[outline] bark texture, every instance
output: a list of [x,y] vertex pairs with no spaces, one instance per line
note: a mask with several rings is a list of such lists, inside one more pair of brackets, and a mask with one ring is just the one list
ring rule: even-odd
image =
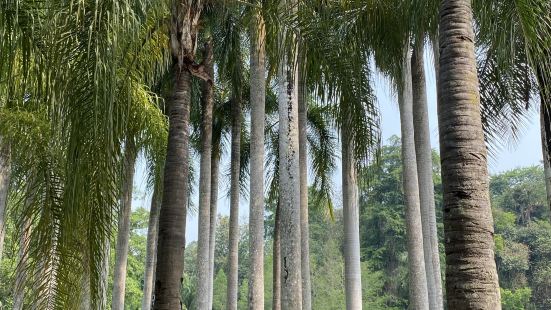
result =
[[309,252],[309,236],[308,191],[308,177],[307,173],[308,169],[307,152],[307,118],[308,96],[306,86],[305,74],[301,73],[302,68],[300,65],[299,70],[299,82],[298,97],[299,113],[298,117],[299,121],[299,153],[300,175],[300,216],[301,238],[301,257],[302,287],[302,304],[303,310],[311,310],[311,282]]
[[[296,61],[285,56],[280,62],[278,70],[278,77],[279,131],[279,179],[281,210],[281,260],[282,266],[281,279],[282,309],[302,309],[301,240],[300,213],[299,135],[298,130],[298,85]],[[297,53],[288,53],[294,55]]]
[[438,112],[443,189],[445,239],[446,257],[446,290],[447,308],[452,309],[501,309],[499,285],[494,257],[493,222],[489,199],[489,180],[487,168],[487,154],[480,114],[480,100],[474,48],[474,40],[471,0],[443,0],[440,5],[439,32],[439,46],[440,52],[438,94]]
[[212,309],[213,295],[213,284],[215,275],[214,270],[215,242],[217,219],[218,193],[219,170],[220,160],[220,143],[219,139],[213,136],[211,166],[211,181],[210,214],[209,241],[209,309]]
[[142,310],[150,310],[152,303],[152,296],[154,283],[155,265],[156,259],[157,241],[160,206],[160,199],[157,186],[155,186],[152,197],[148,224],[148,228],[146,250],[146,257],[144,277],[144,285],[142,303]]
[[272,306],[272,310],[281,310],[281,245],[280,222],[281,218],[280,213],[281,210],[280,205],[280,200],[278,200],[275,213],[274,229],[273,244],[273,287]]
[[181,309],[180,292],[181,281],[184,265],[185,229],[187,210],[189,163],[189,108],[191,97],[191,73],[185,68],[180,69],[176,64],[173,69],[175,80],[173,97],[168,106],[169,128],[168,144],[165,165],[162,201],[159,219],[158,243],[157,252],[155,282],[155,294],[154,309],[161,310]]
[[407,51],[402,68],[402,88],[400,92],[399,104],[400,108],[401,138],[403,177],[402,175],[404,197],[406,208],[406,225],[408,256],[409,290],[409,301],[410,309],[429,309],[429,302],[425,266],[423,244],[423,235],[422,228],[417,170],[414,135],[412,97],[411,70],[411,53]]
[[230,197],[230,211],[229,234],[229,255],[228,259],[229,265],[229,269],[227,291],[227,309],[231,309],[235,310],[237,306],[238,282],[238,265],[239,239],[240,235],[239,230],[239,215],[240,181],[240,177],[241,137],[241,96],[238,94],[232,103],[232,117],[231,140],[231,163],[230,168],[231,172]]
[[427,282],[430,309],[442,309],[443,307],[438,238],[437,232],[432,164],[432,152],[430,136],[424,64],[424,42],[418,42],[413,52],[411,61],[412,73],[413,115],[413,120],[417,169],[423,238],[423,245]]
[[9,183],[10,183],[11,170],[10,161],[10,150],[9,145],[3,142],[0,136],[0,261],[2,258],[3,248],[5,233],[5,218],[7,203]]
[[209,78],[197,71],[205,67],[195,64],[194,59],[198,22],[204,5],[204,1],[173,1],[171,7],[171,17],[169,30],[170,38],[170,47],[173,64],[173,75],[174,83],[172,99],[168,106],[169,130],[167,152],[165,165],[162,201],[159,222],[159,229],[155,281],[155,295],[154,310],[177,309],[182,309],[180,293],[184,263],[185,235],[187,208],[189,193],[189,111],[191,99],[191,73],[203,79]]
[[124,310],[125,289],[130,230],[130,219],[132,204],[132,194],[136,157],[137,155],[136,148],[132,139],[128,138],[124,156],[124,176],[122,188],[122,193],[119,217],[115,257],[115,264],[113,272],[113,282],[112,305],[113,310]]
[[[262,17],[257,13],[254,17],[250,30],[251,43],[250,72],[251,131],[250,187],[249,224],[249,253],[250,257],[249,290],[249,309],[254,310],[264,309],[264,276],[263,271],[264,263],[264,146],[265,106],[266,85],[265,76],[265,26]],[[228,309],[237,309],[237,287],[233,287],[234,283],[231,283],[231,303],[228,303]]]
[[[202,108],[201,139],[201,152],[200,165],[199,188],[199,213],[198,236],[197,267],[198,276],[197,285],[197,310],[209,310],[209,293],[210,273],[209,262],[210,252],[209,248],[210,234],[210,220],[211,176],[212,140],[212,124],[213,102],[214,96],[212,80],[202,82],[202,91],[201,104]],[[207,56],[204,60],[206,71],[213,77],[212,49],[211,43],[207,43],[205,47]]]
[[359,222],[359,201],[357,179],[355,161],[354,148],[351,134],[347,128],[341,128],[342,154],[342,181],[343,203],[344,237],[345,284],[346,310],[362,310],[362,295],[361,276],[360,253]]

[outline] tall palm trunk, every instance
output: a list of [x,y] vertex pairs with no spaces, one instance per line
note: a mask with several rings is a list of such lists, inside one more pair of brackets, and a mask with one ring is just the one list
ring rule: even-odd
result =
[[[265,112],[265,43],[265,26],[260,12],[256,12],[250,30],[251,43],[250,72],[251,131],[250,194],[249,227],[249,253],[250,257],[249,290],[249,309],[254,310],[264,309],[264,276],[263,272],[264,256],[264,140]],[[228,309],[236,310],[237,304],[237,270],[235,266],[230,272],[233,280],[228,287]]]
[[[300,208],[299,138],[298,127],[298,81],[296,61],[285,56],[280,61],[278,72],[278,83],[279,93],[278,97],[279,109],[279,179],[281,206],[281,250],[282,270],[281,278],[282,309],[302,309],[301,245]],[[289,55],[296,55],[296,53],[289,53]]]
[[149,216],[146,249],[146,257],[144,277],[144,283],[142,303],[142,310],[150,310],[152,302],[152,295],[154,284],[154,280],[156,256],[159,214],[160,210],[160,199],[157,186],[155,185],[152,197]]
[[275,214],[274,226],[273,247],[273,282],[272,286],[273,290],[272,303],[272,310],[281,310],[281,245],[280,222],[281,218],[280,214],[281,210],[280,205],[280,201],[278,198]]
[[355,162],[354,147],[352,139],[352,134],[348,129],[343,126],[341,130],[342,156],[342,183],[343,205],[344,237],[345,282],[346,310],[362,310],[362,295],[361,276],[360,253],[359,218],[359,203],[357,179]]
[[415,150],[413,118],[411,72],[411,53],[408,51],[405,55],[402,68],[403,74],[399,100],[400,112],[402,155],[403,179],[403,187],[406,209],[406,224],[408,259],[409,285],[409,301],[411,309],[429,309],[429,305],[423,246],[423,237],[420,206],[419,192],[419,188],[417,176],[417,166]]
[[132,204],[132,195],[134,174],[137,151],[132,138],[129,138],[125,149],[124,168],[125,173],[123,181],[121,202],[118,226],[113,282],[112,307],[113,310],[124,310],[125,287],[127,268],[127,264],[130,230],[130,219]]
[[170,40],[171,54],[173,61],[173,73],[174,83],[172,99],[168,107],[169,128],[167,152],[164,170],[164,177],[162,201],[159,222],[158,242],[155,281],[155,295],[154,310],[182,309],[180,293],[184,263],[185,235],[189,182],[189,111],[191,99],[191,78],[190,63],[194,63],[194,56],[198,23],[204,2],[200,1],[173,1],[171,7]]
[[167,152],[164,171],[164,179],[162,201],[159,219],[159,224],[155,281],[155,295],[154,309],[161,310],[181,309],[180,295],[181,279],[184,267],[185,229],[187,211],[189,163],[189,109],[191,97],[191,73],[185,68],[180,68],[176,63],[173,67],[175,81],[173,93],[173,97],[168,106],[169,130]]
[[[237,305],[238,281],[238,267],[239,239],[240,235],[239,230],[239,211],[240,177],[241,137],[241,96],[238,94],[233,100],[231,110],[232,117],[231,138],[231,165],[230,206],[229,235],[229,272],[227,288],[227,309],[236,309]],[[253,170],[251,170],[251,183],[252,177]]]
[[439,254],[435,207],[432,162],[432,151],[430,139],[430,135],[424,65],[424,42],[418,42],[413,52],[411,61],[412,73],[413,115],[413,121],[419,190],[423,238],[423,245],[427,282],[430,309],[434,309],[438,310],[443,308]]
[[305,75],[303,72],[303,64],[301,60],[299,71],[299,76],[298,101],[299,109],[298,113],[299,141],[299,154],[300,176],[300,215],[301,237],[301,255],[302,289],[302,306],[303,310],[311,310],[311,288],[309,250],[309,237],[308,200],[307,151],[307,112],[308,102]]
[[547,197],[547,201],[548,207],[551,211],[551,150],[548,148],[551,144],[551,138],[549,133],[551,133],[551,114],[549,110],[549,106],[546,106],[545,101],[541,93],[540,120],[541,139],[542,147],[542,156],[544,168],[544,175]]
[[489,199],[489,192],[486,149],[480,114],[480,99],[475,58],[471,0],[442,0],[440,7],[439,30],[440,61],[439,69],[438,113],[443,191],[446,262],[446,288],[447,308],[452,309],[501,309],[499,286],[494,255],[493,222]]
[[[197,293],[197,310],[208,310],[210,297],[209,292],[210,275],[209,260],[210,252],[209,248],[210,234],[210,228],[211,168],[212,146],[212,124],[213,102],[213,86],[212,81],[202,81],[202,95],[201,100],[202,112],[201,135],[201,151],[200,168],[199,191],[199,214],[198,237],[197,270],[198,274]],[[210,41],[205,46],[207,58],[204,61],[206,70],[213,76],[212,52],[212,42]]]
[[8,144],[4,143],[0,136],[0,259],[1,261],[3,250],[3,246],[5,234],[5,218],[7,203],[8,193],[8,189],[10,181],[11,172],[10,161],[10,150]]
[[212,147],[211,170],[211,183],[210,214],[209,241],[209,309],[212,309],[213,289],[213,284],[215,275],[214,270],[215,243],[217,219],[218,188],[220,156],[220,143],[219,139],[213,137]]

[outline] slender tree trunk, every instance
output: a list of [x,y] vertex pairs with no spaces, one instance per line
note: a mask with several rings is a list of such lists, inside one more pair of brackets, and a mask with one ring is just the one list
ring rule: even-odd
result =
[[0,136],[0,262],[2,258],[4,238],[5,236],[5,219],[8,196],[8,189],[10,181],[11,172],[10,161],[10,150],[8,144],[4,143],[4,142]]
[[[197,292],[197,310],[208,310],[210,297],[209,296],[210,271],[209,264],[210,217],[211,177],[212,134],[213,93],[213,86],[212,81],[202,81],[202,113],[201,136],[201,151],[200,168],[199,191],[199,215],[198,236],[197,271],[198,275]],[[213,76],[211,45],[210,41],[206,46],[209,50],[205,65],[210,75]]]
[[274,228],[273,247],[273,283],[272,310],[281,310],[281,245],[280,222],[281,218],[280,214],[281,210],[280,205],[280,201],[278,198],[275,214]]
[[311,290],[309,250],[309,237],[308,200],[307,149],[307,112],[308,102],[305,76],[302,72],[302,60],[299,67],[299,76],[298,101],[299,109],[298,113],[299,141],[300,186],[300,215],[301,237],[301,261],[302,283],[302,306],[303,310],[311,310]]
[[[241,137],[241,119],[242,115],[241,106],[241,95],[237,93],[232,103],[231,150],[231,165],[230,206],[229,235],[229,268],[227,290],[227,309],[236,309],[237,305],[238,283],[238,267],[239,239],[240,235],[239,230],[239,209],[240,187],[240,177]],[[252,171],[251,169],[251,183],[252,181]]]
[[185,68],[180,69],[176,63],[173,67],[175,81],[173,93],[173,97],[168,106],[169,129],[167,155],[165,163],[162,201],[159,219],[159,224],[155,281],[155,294],[154,309],[161,310],[181,309],[180,292],[184,264],[185,234],[189,181],[189,111],[191,96],[191,73]]
[[155,265],[156,259],[157,241],[158,227],[160,208],[160,200],[158,188],[155,184],[154,188],[151,203],[149,217],[146,250],[146,257],[144,277],[144,285],[142,303],[142,310],[150,310],[152,303],[152,296],[154,284]]
[[[300,203],[299,143],[298,122],[298,76],[296,61],[285,56],[280,61],[278,71],[278,83],[279,93],[278,97],[279,109],[279,154],[280,164],[279,168],[281,209],[281,249],[282,271],[281,278],[282,309],[302,309],[301,246]],[[293,56],[297,53],[288,53]]]
[[346,310],[362,310],[362,295],[361,276],[360,253],[359,218],[359,203],[357,179],[355,161],[354,148],[351,134],[347,128],[343,127],[341,130],[342,156],[342,181],[343,203],[344,237],[345,282]]
[[424,65],[424,42],[418,42],[413,52],[411,63],[412,69],[413,116],[413,120],[415,144],[421,213],[423,237],[423,245],[428,291],[430,310],[434,309],[439,310],[443,308],[439,253],[436,220],[432,163],[432,151],[430,139],[430,134]]
[[417,177],[417,168],[414,137],[411,74],[411,53],[407,52],[402,68],[403,68],[402,87],[399,100],[402,140],[403,189],[406,207],[406,225],[408,256],[409,286],[409,299],[410,309],[429,309],[429,305],[423,246],[423,239],[419,193],[419,187]]
[[549,108],[546,108],[545,101],[542,94],[540,110],[540,126],[541,132],[542,154],[542,158],[543,162],[545,183],[547,196],[547,201],[548,207],[551,211],[551,154],[548,146],[551,145],[551,138],[547,132],[551,132],[551,113],[549,112]]
[[112,307],[113,310],[124,310],[125,287],[127,268],[127,264],[130,230],[130,219],[132,204],[132,195],[135,164],[137,152],[133,141],[131,137],[127,142],[124,157],[124,169],[125,173],[123,182],[121,202],[118,226],[113,282]]
[[[249,309],[254,310],[264,309],[264,276],[263,271],[264,255],[264,137],[265,115],[265,39],[265,26],[261,14],[257,12],[252,23],[250,31],[251,40],[250,75],[251,131],[250,194],[249,227],[249,253],[250,257],[249,290]],[[228,287],[228,309],[236,310],[237,298],[237,283],[236,278],[237,270],[229,270],[234,280]]]
[[452,309],[501,309],[499,286],[494,255],[493,222],[489,198],[489,180],[487,168],[487,154],[480,114],[480,100],[474,48],[474,35],[472,23],[471,0],[443,0],[440,7],[439,30],[440,63],[439,70],[438,112],[443,189],[446,258],[446,288],[447,308]]
[[[22,310],[24,305],[25,289],[25,284],[27,276],[26,269],[25,271],[26,260],[28,256],[28,251],[30,239],[30,228],[31,224],[29,219],[24,219],[24,221],[20,237],[19,256],[16,276],[14,289],[13,308],[15,310]],[[28,197],[27,200],[33,199],[32,197]]]
[[219,172],[220,156],[220,140],[213,137],[212,149],[211,168],[212,175],[211,176],[211,183],[210,214],[209,243],[209,309],[212,309],[213,293],[213,284],[215,275],[214,270],[214,263],[216,235],[217,215],[218,191]]

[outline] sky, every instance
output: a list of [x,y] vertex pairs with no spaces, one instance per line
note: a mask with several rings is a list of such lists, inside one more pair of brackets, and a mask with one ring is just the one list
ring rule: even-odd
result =
[[[540,164],[542,159],[539,120],[538,114],[534,111],[531,118],[532,122],[527,124],[517,142],[497,150],[489,159],[488,166],[490,175],[520,167]],[[392,135],[400,136],[400,123],[398,106],[387,81],[381,76],[375,75],[374,80],[374,87],[381,113],[381,129],[383,145]],[[434,71],[432,64],[432,57],[427,54],[425,58],[425,71],[427,75],[427,95],[432,148],[438,149],[438,139],[436,105],[436,91]],[[146,190],[145,165],[142,157],[140,158],[134,183],[134,196],[133,209],[141,207],[149,209],[150,197]],[[229,170],[229,156],[223,156],[221,164],[221,168],[218,210],[218,214],[229,215],[229,182],[225,176]],[[186,244],[197,240],[198,228],[197,214],[188,213],[186,231]],[[247,223],[249,202],[242,198],[240,205],[240,224]],[[340,164],[336,170],[333,178],[335,193],[341,193],[340,170]],[[198,205],[197,189],[192,197],[194,205]],[[192,158],[192,160],[197,161],[196,166],[198,167],[199,158]]]

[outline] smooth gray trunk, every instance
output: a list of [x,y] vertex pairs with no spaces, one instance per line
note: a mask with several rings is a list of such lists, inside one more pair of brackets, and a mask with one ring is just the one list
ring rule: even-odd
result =
[[294,55],[295,59],[289,59],[287,55],[281,59],[278,70],[278,78],[279,130],[279,179],[281,210],[281,261],[282,265],[281,280],[282,309],[302,309],[302,286],[301,263],[301,242],[300,209],[299,139],[298,120],[298,81],[296,60],[296,53],[288,53]]
[[241,106],[241,95],[236,93],[232,106],[231,149],[231,169],[230,203],[229,238],[229,272],[227,288],[227,309],[236,309],[237,305],[238,281],[238,270],[239,240],[240,236],[239,229],[239,209],[240,187],[240,177],[241,137],[241,119],[242,115]]
[[362,310],[362,294],[361,275],[359,225],[359,202],[357,178],[355,162],[354,147],[351,135],[348,129],[343,127],[341,130],[342,156],[342,183],[343,205],[344,237],[345,284],[346,310]]
[[124,176],[122,188],[122,193],[119,217],[114,270],[113,281],[112,306],[112,310],[124,310],[125,288],[126,277],[130,230],[130,217],[132,209],[132,192],[136,158],[137,154],[134,143],[132,139],[128,138],[124,156]]
[[[248,302],[250,310],[264,310],[264,275],[263,270],[264,264],[264,146],[265,106],[266,83],[265,56],[265,26],[262,17],[257,13],[254,17],[250,30],[251,43],[250,72],[251,132],[250,186],[249,227],[249,257],[250,261]],[[237,306],[237,267],[230,270],[232,281],[228,287],[228,309],[235,310]]]
[[220,149],[219,141],[213,138],[211,165],[211,183],[210,214],[209,243],[209,309],[212,309],[213,295],[213,284],[215,275],[214,270],[215,242],[217,219],[218,188],[219,175],[220,153],[219,149]]
[[0,136],[0,262],[2,258],[4,239],[6,231],[5,230],[5,218],[7,205],[8,195],[8,191],[10,180],[11,173],[10,156],[10,149],[8,144],[4,143],[4,142]]
[[301,61],[301,67],[299,67],[299,82],[298,97],[299,113],[298,117],[299,121],[299,142],[300,182],[300,209],[301,243],[301,261],[302,283],[302,304],[303,310],[311,310],[311,286],[309,244],[308,193],[308,178],[307,169],[308,165],[307,156],[307,122],[308,96],[306,86],[305,74],[301,73],[303,69]]
[[400,90],[400,96],[399,100],[400,112],[402,155],[403,179],[403,187],[406,209],[406,225],[408,256],[409,292],[409,305],[410,309],[422,310],[429,309],[428,291],[423,248],[423,237],[420,204],[419,193],[419,186],[417,176],[417,166],[415,149],[412,100],[411,67],[411,53],[407,52],[403,62],[402,71],[402,86]]
[[472,9],[470,0],[442,0],[440,4],[439,19],[439,47],[438,116],[443,197],[443,205],[446,259],[446,290],[447,308],[452,309],[501,309],[500,291],[494,253],[494,240],[493,221],[489,196],[489,179],[487,163],[487,153],[480,112],[480,98],[475,53]]
[[156,256],[158,227],[158,221],[160,210],[160,199],[157,186],[155,184],[151,202],[148,225],[147,241],[146,248],[146,256],[144,278],[144,285],[142,303],[142,310],[150,310],[152,305],[152,295],[154,287],[154,280]]
[[[212,81],[202,81],[202,91],[201,104],[202,112],[201,135],[201,151],[200,166],[199,189],[199,213],[198,236],[197,267],[197,272],[198,276],[197,283],[197,310],[209,310],[209,293],[210,273],[209,262],[210,252],[209,248],[210,234],[210,220],[211,176],[212,138],[213,89]],[[209,55],[204,63],[206,69],[212,77],[213,75],[213,68],[211,48],[212,47],[212,41],[206,45],[206,54]]]
[[424,65],[424,42],[419,42],[413,52],[411,63],[412,69],[413,116],[414,133],[417,168],[423,237],[423,245],[427,282],[430,309],[439,310],[443,308],[442,292],[439,255],[438,240],[434,194],[434,189],[432,165],[432,151],[430,139],[430,134]]
[[275,214],[274,226],[273,247],[273,282],[272,286],[273,290],[272,303],[272,310],[281,310],[281,245],[280,222],[281,218],[280,213],[281,210],[280,205],[280,201],[278,198]]

